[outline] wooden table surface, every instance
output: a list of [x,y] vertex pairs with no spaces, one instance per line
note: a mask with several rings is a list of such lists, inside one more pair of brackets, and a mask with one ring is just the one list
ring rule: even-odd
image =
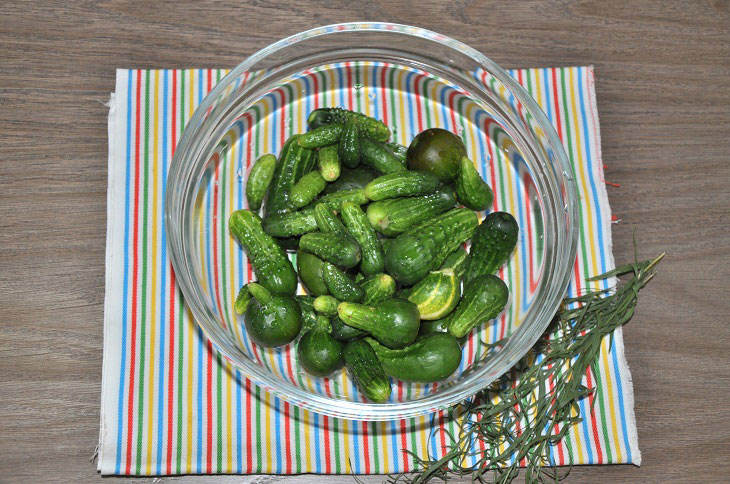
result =
[[[333,1],[164,2],[64,1],[3,2],[0,18],[0,362],[0,482],[97,482],[101,479],[90,461],[98,436],[102,349],[107,158],[107,101],[114,86],[116,67],[233,67],[246,56],[280,38],[318,25],[355,20],[391,21],[426,27],[468,43],[505,67],[594,65],[606,179],[622,186],[608,189],[613,212],[621,220],[613,229],[614,251],[618,263],[632,259],[634,234],[643,257],[668,252],[655,280],[644,291],[635,317],[625,330],[626,349],[633,376],[642,466],[594,466],[575,469],[567,482],[610,482],[723,481],[730,473],[730,290],[730,8],[727,0],[610,2],[605,0],[561,1],[420,1],[415,9],[405,0]],[[251,476],[202,478],[193,476],[175,479],[180,482],[352,482],[352,478],[311,476],[268,478]]]

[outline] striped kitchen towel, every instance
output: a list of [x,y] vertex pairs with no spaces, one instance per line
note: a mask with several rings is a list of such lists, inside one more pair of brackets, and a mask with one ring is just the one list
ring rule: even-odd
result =
[[[98,469],[104,474],[157,475],[196,473],[395,473],[413,470],[417,462],[406,450],[423,457],[441,455],[446,449],[446,432],[455,428],[445,414],[387,422],[361,422],[336,419],[303,410],[273,396],[250,382],[220,356],[196,325],[179,292],[166,251],[163,206],[168,167],[179,135],[197,105],[226,70],[119,70],[109,113],[109,156],[104,349]],[[592,67],[514,70],[510,72],[535,98],[553,122],[571,160],[580,198],[580,236],[570,295],[583,291],[586,278],[614,268],[611,244],[611,217],[603,176]],[[584,421],[572,427],[566,439],[551,449],[556,464],[640,463],[633,407],[633,391],[620,327],[612,337],[604,339],[597,373],[587,373],[585,384],[599,389],[590,399],[579,402]],[[522,206],[518,196],[502,186],[495,188],[495,207],[517,214]],[[401,89],[390,93],[390,113],[396,120],[414,101]],[[508,183],[492,168],[479,169],[492,185]],[[427,121],[440,115],[427,106],[419,106],[419,125],[422,110]],[[243,208],[242,196],[231,189],[228,202]],[[355,91],[356,102],[368,105],[367,88]],[[255,150],[269,151],[266,138],[256,139]],[[440,125],[461,132],[445,116]],[[398,134],[404,142],[415,133],[404,132]],[[226,195],[226,184],[221,184],[222,197]],[[602,281],[603,288],[614,281]]]

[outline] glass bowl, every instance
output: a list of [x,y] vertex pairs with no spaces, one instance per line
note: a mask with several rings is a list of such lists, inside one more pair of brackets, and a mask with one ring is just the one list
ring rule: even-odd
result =
[[[165,202],[169,252],[185,301],[207,337],[226,358],[256,385],[298,406],[334,417],[362,420],[389,420],[429,413],[466,399],[510,369],[534,344],[549,324],[564,294],[575,257],[577,234],[577,205],[568,160],[555,130],[533,99],[509,74],[479,52],[453,39],[423,29],[395,24],[352,23],[316,28],[282,40],[254,54],[226,75],[200,103],[182,134],[171,164]],[[287,136],[306,131],[306,115],[314,108],[337,105],[372,115],[391,126],[394,140],[406,145],[420,130],[439,126],[462,136],[470,156],[495,193],[494,209],[512,212],[520,226],[520,237],[514,254],[499,274],[510,288],[510,301],[502,315],[472,331],[464,345],[462,365],[448,380],[428,385],[394,381],[391,400],[384,404],[367,403],[344,370],[328,378],[309,377],[297,364],[295,343],[274,350],[255,346],[247,336],[242,319],[231,308],[239,288],[253,277],[244,253],[228,232],[228,217],[234,210],[245,208],[245,181],[252,162],[263,153],[278,153]]]

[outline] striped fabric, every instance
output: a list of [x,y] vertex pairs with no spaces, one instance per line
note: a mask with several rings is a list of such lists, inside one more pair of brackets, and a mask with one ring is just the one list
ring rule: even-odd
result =
[[[109,116],[109,158],[107,263],[99,469],[103,474],[152,475],[191,473],[394,473],[414,470],[414,459],[404,449],[423,457],[441,455],[456,424],[443,414],[390,422],[373,423],[339,420],[300,409],[261,390],[229,365],[203,336],[183,302],[167,257],[163,215],[164,189],[172,153],[181,132],[198,103],[226,71],[220,70],[119,70]],[[567,149],[580,194],[580,233],[578,255],[569,292],[575,294],[586,289],[584,279],[612,268],[610,213],[603,178],[593,72],[591,67],[516,70],[510,73],[534,96],[555,126]],[[597,374],[587,373],[585,384],[598,387],[597,394],[579,403],[585,421],[573,427],[564,441],[552,450],[555,463],[640,463],[633,411],[633,393],[620,328],[611,340],[604,340]],[[495,189],[495,208],[524,217],[522,204],[499,173],[499,163],[483,163],[479,170]],[[231,164],[240,167],[216,181],[215,198],[222,208],[245,206],[238,178],[245,176],[246,166]],[[279,146],[275,140],[284,135],[284,120],[279,134],[276,125],[230,154],[247,160]],[[458,124],[424,105],[408,126],[396,135],[402,143],[439,116],[447,127],[459,132]],[[413,100],[395,90],[377,115],[382,119],[404,117]],[[224,284],[225,312],[242,281],[232,275],[210,277],[209,284]],[[240,252],[221,223],[215,258]],[[372,93],[357,91],[344,104],[367,112]],[[487,329],[497,340],[519,305]],[[347,381],[316,389],[299,377],[300,384],[316,391],[351,391]],[[274,369],[287,367],[274,356],[262,355]],[[432,391],[427,388],[398,388],[397,392]],[[473,338],[464,351],[477,355]],[[488,152],[483,156],[499,160],[500,152]],[[519,275],[502,273],[507,281]]]

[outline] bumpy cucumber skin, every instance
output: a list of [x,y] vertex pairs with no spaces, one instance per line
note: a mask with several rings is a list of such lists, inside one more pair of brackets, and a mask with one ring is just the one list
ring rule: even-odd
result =
[[361,259],[361,251],[360,246],[350,237],[346,237],[341,235],[330,233],[314,232],[303,235],[300,239],[299,247],[304,250],[313,254],[339,267],[347,268],[351,268],[357,265]]
[[260,217],[249,210],[238,210],[231,215],[229,221],[230,231],[240,242],[247,254],[257,278],[258,283],[267,289],[278,294],[294,294],[297,287],[297,274],[285,253],[272,237],[264,232]]
[[389,237],[395,237],[421,222],[429,220],[454,207],[456,201],[452,191],[446,187],[431,194],[423,196],[384,200],[371,203],[367,209],[368,219],[375,230]]
[[252,299],[250,292],[247,285],[243,285],[240,289],[238,294],[234,303],[234,308],[235,312],[239,315],[243,315]]
[[487,274],[494,274],[509,258],[516,245],[519,234],[519,227],[513,216],[506,212],[493,212],[486,217],[477,229],[472,239],[471,253],[468,267],[464,279],[466,284],[477,277]]
[[473,211],[457,207],[429,221],[419,224],[408,231],[398,236],[388,249],[385,260],[386,271],[402,284],[407,286],[412,285],[425,277],[428,272],[437,268],[443,263],[447,256],[472,236],[478,225],[478,218]]
[[323,278],[330,293],[335,298],[340,301],[358,302],[363,300],[365,293],[363,289],[356,283],[344,272],[332,264],[326,262],[323,266]]
[[312,149],[335,144],[339,141],[344,130],[344,123],[335,123],[316,128],[301,135],[297,141],[299,146],[305,148]]
[[315,199],[316,196],[324,190],[326,182],[319,171],[311,171],[305,175],[292,187],[289,198],[290,207],[295,210],[305,206]]
[[324,262],[315,255],[299,250],[296,258],[298,274],[303,284],[309,293],[315,296],[326,295],[329,291],[324,281],[323,270]]
[[377,340],[384,345],[392,349],[404,348],[413,342],[417,337],[420,325],[420,316],[416,305],[404,299],[391,298],[372,306],[346,302],[341,303],[338,307],[338,316],[346,324],[368,332]]
[[248,306],[244,319],[247,332],[251,339],[260,346],[269,347],[277,347],[290,343],[299,333],[302,325],[300,307],[292,296],[281,296],[271,293],[264,287],[256,283],[249,283],[249,289],[254,298]]
[[349,168],[355,168],[360,164],[361,156],[361,150],[360,133],[357,124],[351,120],[346,123],[340,140],[338,153],[342,163]]
[[329,146],[323,147],[319,150],[318,159],[319,171],[324,180],[328,182],[333,182],[337,180],[341,173],[341,166],[338,154],[338,148],[335,144]]
[[315,163],[315,151],[300,147],[297,142],[299,135],[293,135],[285,144],[280,154],[280,159],[276,166],[273,179],[269,188],[264,206],[264,214],[267,215],[289,211],[289,196],[291,189],[298,180],[307,173],[311,171]]
[[361,257],[360,270],[365,276],[381,273],[384,268],[384,254],[375,232],[368,220],[366,215],[357,205],[350,203],[343,203],[341,214],[346,227],[351,235],[359,243],[361,250]]
[[277,161],[276,156],[272,154],[265,154],[256,161],[250,171],[246,183],[246,196],[250,210],[257,212],[260,208],[267,191],[273,179]]
[[364,279],[360,284],[366,294],[362,302],[364,305],[373,305],[392,297],[396,289],[396,284],[394,279],[390,275],[383,273],[372,275]]
[[315,217],[319,230],[324,233],[331,233],[344,236],[349,236],[350,234],[347,229],[340,220],[333,212],[332,210],[322,203],[318,203],[314,209]]
[[383,174],[393,173],[406,170],[406,168],[396,156],[381,143],[365,138],[361,140],[361,149],[362,163],[370,167]]
[[373,201],[377,201],[391,198],[423,195],[433,193],[438,187],[440,183],[439,179],[435,175],[426,172],[408,171],[404,171],[381,176],[372,181],[364,188],[366,196]]
[[314,299],[313,305],[314,309],[319,313],[323,314],[326,316],[334,316],[337,312],[337,306],[339,302],[336,298],[330,295],[322,295]]
[[346,365],[361,392],[370,400],[376,403],[385,403],[390,397],[391,389],[389,380],[383,369],[373,348],[367,343],[361,340],[350,342],[346,344],[342,354]]
[[460,297],[460,279],[456,275],[451,268],[437,271],[433,271],[420,281],[414,285],[406,299],[417,305],[422,320],[434,320],[442,318],[451,312],[458,304]]
[[462,352],[457,339],[447,333],[438,332],[422,338],[406,348],[394,350],[388,348],[369,337],[362,340],[373,348],[385,372],[389,376],[405,381],[424,383],[432,383],[446,379],[458,369],[462,356]]
[[491,189],[479,174],[471,160],[464,156],[461,160],[461,169],[459,174],[456,178],[455,188],[458,200],[466,207],[476,211],[481,211],[485,210],[492,204],[493,198],[493,193]]
[[332,210],[339,212],[343,203],[348,202],[358,205],[362,205],[368,203],[369,199],[366,197],[362,188],[354,188],[350,189],[344,189],[337,192],[326,194],[314,202],[315,204],[322,203],[329,207]]
[[321,108],[311,112],[307,120],[309,128],[315,128],[333,123],[343,123],[349,121],[354,121],[358,126],[363,135],[381,142],[387,141],[390,137],[390,130],[387,125],[378,120],[360,113],[336,107],[334,108]]
[[313,302],[314,298],[312,296],[304,295],[299,295],[294,297],[299,307],[301,316],[302,323],[301,332],[305,332],[310,330],[317,326],[319,322],[319,317],[323,317],[315,312],[313,308]]
[[448,318],[448,330],[450,334],[457,338],[463,337],[467,334],[476,326],[494,318],[501,313],[507,303],[509,296],[509,291],[505,283],[499,278],[489,273],[475,278],[465,285],[464,295],[456,309]]
[[312,375],[320,377],[325,377],[342,368],[344,364],[344,360],[342,356],[344,345],[332,337],[328,332],[321,328],[317,327],[303,334],[297,345],[297,351],[298,361],[304,370]]
[[461,280],[466,272],[469,262],[469,254],[463,247],[459,247],[447,257],[443,264],[441,265],[440,270],[449,268],[453,270],[457,277]]
[[293,212],[279,213],[269,215],[263,221],[263,228],[266,233],[275,237],[288,237],[300,235],[311,232],[316,231],[318,227],[313,209],[310,208]]

